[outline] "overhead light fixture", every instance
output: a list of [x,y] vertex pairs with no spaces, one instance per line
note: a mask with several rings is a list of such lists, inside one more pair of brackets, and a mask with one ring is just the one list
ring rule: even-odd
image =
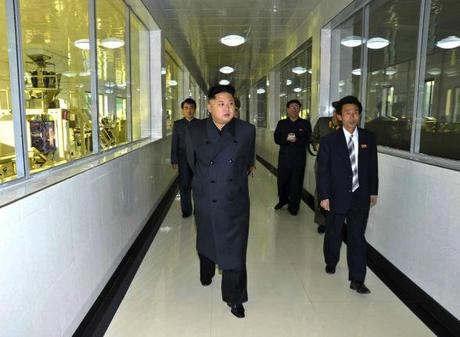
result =
[[234,72],[234,68],[233,68],[229,66],[225,66],[223,67],[222,67],[218,70],[222,73],[225,74],[229,74],[233,72]]
[[219,81],[219,84],[222,85],[229,85],[230,83],[231,82],[225,79],[223,79]]
[[161,75],[165,75],[167,72],[165,67],[161,67]]
[[126,89],[126,84],[124,81],[123,83],[117,84],[116,85],[118,89]]
[[102,40],[100,44],[101,44],[102,47],[109,49],[116,49],[124,46],[125,44],[126,43],[122,40],[114,37],[110,37]]
[[176,86],[178,84],[176,80],[171,80],[168,82],[170,86]]
[[90,71],[83,71],[85,72],[81,72],[80,71],[79,76],[84,77],[90,76],[91,72],[90,74]]
[[79,39],[74,42],[74,46],[80,49],[85,50],[89,50],[90,48],[90,44],[89,39]]
[[436,76],[441,74],[441,69],[436,67],[434,67],[430,69],[426,72],[429,74],[433,76]]
[[117,84],[111,81],[109,81],[104,84],[106,86],[104,87],[110,88],[114,88],[116,85]]
[[71,78],[72,77],[78,76],[77,75],[77,73],[73,71],[64,71],[62,74],[63,76]]
[[286,93],[282,93],[281,92],[280,97],[282,97],[286,96]]
[[449,36],[436,42],[436,46],[443,49],[452,49],[456,48],[460,46],[460,38],[456,36]]
[[270,82],[267,78],[266,82],[266,86],[270,86]]
[[263,94],[267,91],[263,88],[259,88],[258,90],[257,88],[257,94]]
[[238,46],[244,43],[245,43],[246,39],[244,37],[237,35],[228,35],[221,38],[220,41],[223,44],[232,47]]
[[308,73],[311,74],[312,74],[312,69],[308,69]]
[[350,72],[354,75],[359,76],[361,75],[361,69],[359,68],[355,69],[354,69]]
[[360,36],[356,36],[352,35],[353,36],[348,36],[341,39],[341,43],[343,46],[353,48],[361,45],[362,43],[362,39]]
[[384,48],[390,44],[389,40],[381,37],[375,37],[368,39],[368,40],[366,44],[368,49],[380,49]]
[[390,67],[385,70],[385,74],[389,76],[392,76],[397,73],[397,69],[393,67]]
[[287,81],[286,79],[286,85],[289,86],[292,84],[292,80],[288,79]]
[[299,75],[304,73],[308,70],[307,69],[303,67],[298,66],[293,68],[290,70],[294,73]]
[[297,93],[302,91],[302,89],[298,87],[294,88],[293,91]]
[[340,80],[338,83],[339,86],[345,86],[345,81],[344,80]]
[[113,94],[114,92],[114,90],[112,89],[106,89],[105,92],[107,94]]

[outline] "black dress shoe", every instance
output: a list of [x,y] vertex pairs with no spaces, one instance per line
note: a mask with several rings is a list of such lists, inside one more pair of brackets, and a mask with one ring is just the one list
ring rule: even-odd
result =
[[297,216],[298,212],[298,210],[289,210],[289,213],[293,216]]
[[335,266],[326,265],[325,269],[326,273],[330,274],[334,274],[336,271],[336,270]]
[[203,286],[207,286],[211,284],[212,283],[212,279],[206,280],[201,280],[200,278],[200,281]]
[[288,203],[278,202],[274,207],[275,210],[279,210],[280,209],[285,205]]
[[231,310],[231,313],[235,316],[239,318],[244,318],[245,316],[245,312],[244,308],[242,304],[234,304],[226,303],[230,306]]
[[356,290],[358,293],[363,294],[369,294],[371,291],[367,288],[363,282],[361,282],[351,281],[350,286],[351,289]]
[[325,225],[318,225],[317,231],[320,235],[321,234],[325,233],[326,227],[325,229]]
[[187,218],[191,216],[191,213],[182,213],[182,217],[185,218]]

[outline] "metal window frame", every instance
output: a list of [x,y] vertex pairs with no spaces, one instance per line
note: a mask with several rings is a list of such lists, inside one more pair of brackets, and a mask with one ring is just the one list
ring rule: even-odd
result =
[[125,48],[127,68],[126,81],[127,79],[127,134],[127,139],[129,143],[133,141],[133,129],[132,106],[132,81],[131,83],[132,76],[131,53],[132,52],[131,47],[131,14],[132,10],[124,1],[125,11],[125,23],[128,29],[125,29],[125,37],[126,41]]
[[91,105],[92,135],[93,155],[101,152],[100,144],[99,139],[100,135],[99,128],[99,109],[98,86],[98,78],[97,55],[97,38],[96,15],[96,0],[88,0],[89,28],[90,52],[90,63],[91,81],[90,85],[91,89]]

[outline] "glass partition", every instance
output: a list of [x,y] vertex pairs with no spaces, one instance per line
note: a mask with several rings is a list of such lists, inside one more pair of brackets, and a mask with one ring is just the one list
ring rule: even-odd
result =
[[5,9],[5,3],[3,0],[0,4],[0,31],[5,33],[0,34],[0,61],[1,65],[0,70],[0,183],[16,178],[16,169],[15,165],[16,161],[15,148],[15,140],[13,124],[13,113],[11,103],[11,97],[10,78],[8,54],[8,46],[7,19]]
[[459,160],[460,154],[460,24],[457,13],[460,9],[460,2],[453,0],[439,0],[431,9],[428,36],[422,112],[422,124],[420,140],[420,152],[427,154]]
[[182,84],[180,78],[180,68],[170,55],[166,52],[166,84],[165,82],[166,90],[165,94],[166,116],[166,133],[169,134],[172,132],[172,125],[175,120],[182,118],[182,113],[180,108],[180,104],[179,89]]
[[257,94],[256,98],[257,102],[257,108],[256,119],[255,123],[257,127],[267,128],[267,111],[268,107],[267,102],[267,77],[263,77],[257,84],[256,92]]
[[[89,37],[88,0],[81,0],[70,2],[57,2],[53,0],[21,0],[20,5],[25,85],[26,115],[26,126],[28,149],[28,157],[32,173],[82,157],[92,153],[91,108],[90,100]],[[46,16],[42,13],[53,13]]]

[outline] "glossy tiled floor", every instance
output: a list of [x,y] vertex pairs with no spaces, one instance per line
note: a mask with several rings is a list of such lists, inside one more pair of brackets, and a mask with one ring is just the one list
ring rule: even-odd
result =
[[181,219],[178,200],[175,201],[133,281],[106,334],[107,337],[195,337],[213,337],[236,336],[241,337],[338,336],[342,337],[377,336],[433,336],[431,332],[369,269],[366,283],[373,293],[369,295],[360,295],[348,288],[346,261],[342,259],[335,275],[326,275],[322,258],[322,236],[318,235],[313,224],[313,212],[303,203],[297,217],[290,216],[286,209],[274,212],[273,206],[276,202],[276,179],[259,164],[255,177],[250,179],[251,201],[251,225],[247,262],[249,302],[245,304],[246,319],[238,319],[232,315],[220,296],[220,274],[209,287],[201,287],[198,275],[198,261],[195,249],[195,227],[193,218]]

